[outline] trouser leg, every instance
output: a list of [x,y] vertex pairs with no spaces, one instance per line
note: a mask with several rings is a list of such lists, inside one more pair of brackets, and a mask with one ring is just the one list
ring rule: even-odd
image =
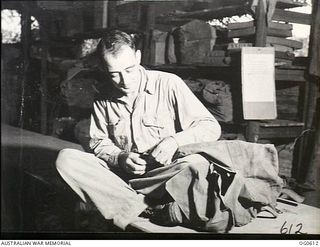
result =
[[209,182],[208,182],[207,178],[210,171],[210,162],[202,156],[198,154],[194,154],[178,159],[170,165],[152,170],[145,174],[143,177],[130,180],[129,182],[132,188],[141,193],[156,199],[160,199],[165,193],[169,193],[175,202],[176,201],[181,209],[187,217],[194,212],[201,217],[206,215]]
[[199,229],[217,232],[224,232],[227,228],[230,216],[229,212],[225,211],[220,198],[216,191],[216,179],[214,175],[213,167],[208,160],[198,154],[193,154],[177,160],[168,166],[153,170],[145,174],[142,178],[130,180],[131,186],[138,191],[149,196],[161,198],[164,192],[168,193],[177,204],[174,214],[181,219],[181,211],[185,217],[185,223],[194,227],[199,226]]
[[77,194],[85,201],[85,195],[87,195],[106,219],[112,219],[115,225],[123,229],[129,224],[147,207],[144,196],[138,193],[134,190],[124,181],[110,170],[105,162],[92,154],[72,149],[63,149],[59,154],[56,162],[56,166],[58,171],[62,177]]

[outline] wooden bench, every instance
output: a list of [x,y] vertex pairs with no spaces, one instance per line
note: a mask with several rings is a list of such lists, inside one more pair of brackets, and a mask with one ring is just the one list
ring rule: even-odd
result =
[[[56,195],[65,193],[68,194],[71,190],[59,175],[55,168],[55,161],[60,150],[66,148],[82,149],[80,145],[72,143],[49,136],[44,135],[2,124],[1,125],[1,171],[2,175],[1,186],[2,191],[1,196],[1,203],[2,227],[3,231],[31,231],[37,229],[36,222],[39,208],[39,204],[44,203],[44,200],[61,200]],[[73,204],[70,196],[63,195],[64,204],[59,203],[64,206],[68,204]],[[47,204],[52,204],[52,201],[48,201]]]
[[[261,215],[254,219],[249,224],[239,227],[235,227],[228,233],[233,234],[320,234],[320,223],[319,219],[320,213],[320,209],[318,208],[302,204],[298,204],[294,206],[285,203],[279,202],[276,208],[281,211],[277,218]],[[165,227],[156,225],[152,223],[147,219],[142,218],[132,223],[130,229],[132,231],[138,231],[150,233],[199,233],[197,231],[179,226],[171,227]]]
[[[64,148],[73,148],[81,150],[81,146],[79,145],[51,137],[5,125],[1,126],[2,133],[1,138],[2,144],[1,149],[2,153],[1,157],[2,171],[2,192],[1,196],[2,202],[1,214],[7,219],[2,221],[8,225],[2,224],[2,229],[10,231],[25,230],[34,230],[28,221],[34,220],[36,203],[41,199],[37,194],[31,191],[40,187],[47,187],[45,191],[55,190],[66,190],[66,194],[59,196],[64,196],[63,201],[58,203],[66,204],[69,197],[73,193],[66,183],[59,177],[54,165],[58,152]],[[320,223],[319,221],[320,209],[302,204],[295,206],[279,203],[279,209],[283,212],[276,218],[256,218],[250,223],[242,227],[236,227],[232,229],[230,233],[238,234],[245,233],[253,234],[270,233],[274,234],[287,233],[293,234],[298,231],[310,234],[320,234]],[[135,232],[158,233],[198,233],[197,231],[180,226],[172,227],[165,227],[152,224],[148,219],[140,218],[128,227],[128,231]],[[35,181],[36,185],[29,183],[25,177],[26,175]],[[72,212],[68,212],[67,218],[75,217]],[[69,210],[76,210],[72,206]],[[105,219],[101,219],[103,224]],[[31,197],[26,195],[31,194]]]

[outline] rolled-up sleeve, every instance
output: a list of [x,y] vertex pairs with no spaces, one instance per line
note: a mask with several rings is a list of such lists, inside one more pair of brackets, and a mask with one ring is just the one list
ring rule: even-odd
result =
[[93,107],[93,112],[91,116],[90,133],[91,140],[90,141],[90,147],[93,151],[96,156],[106,161],[109,165],[114,166],[118,166],[118,157],[122,150],[114,144],[114,143],[109,137],[105,109],[105,107],[101,101],[95,101]]
[[176,76],[174,80],[175,83],[171,83],[172,87],[170,95],[171,99],[172,107],[175,109],[176,119],[182,130],[174,135],[173,135],[179,147],[185,145],[195,143],[205,142],[218,140],[221,134],[221,128],[218,122],[214,117],[196,97],[183,81],[183,80]]

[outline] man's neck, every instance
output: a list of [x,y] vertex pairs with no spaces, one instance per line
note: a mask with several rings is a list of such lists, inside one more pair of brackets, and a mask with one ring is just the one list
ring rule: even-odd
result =
[[126,94],[121,97],[121,101],[122,101],[126,104],[131,108],[133,108],[133,106],[138,95],[139,91],[138,89],[136,90],[135,91],[135,92],[128,94]]

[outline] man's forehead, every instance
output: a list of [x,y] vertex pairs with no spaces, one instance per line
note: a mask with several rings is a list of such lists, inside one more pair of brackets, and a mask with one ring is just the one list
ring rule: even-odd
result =
[[110,51],[106,50],[105,49],[104,56],[105,59],[114,58],[122,57],[123,55],[127,56],[131,55],[135,55],[135,51],[130,47],[127,45],[122,45],[122,46],[117,49],[118,50]]
[[112,72],[113,71],[121,71],[119,70],[125,69],[134,65],[137,63],[135,51],[129,47],[128,46],[120,49],[116,54],[105,52],[104,55],[104,59],[108,70]]

